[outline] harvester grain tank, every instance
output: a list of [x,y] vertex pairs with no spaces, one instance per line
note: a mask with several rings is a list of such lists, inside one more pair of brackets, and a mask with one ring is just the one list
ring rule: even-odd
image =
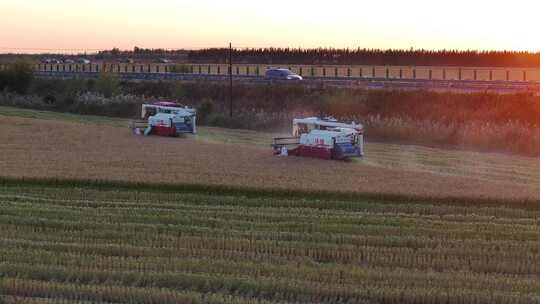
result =
[[174,102],[167,102],[162,101],[153,103],[143,104],[142,107],[141,116],[142,120],[135,121],[131,123],[131,127],[136,134],[167,136],[176,136],[187,133],[196,134],[196,110],[192,108],[182,106]]
[[310,118],[294,119],[293,123],[292,137],[284,137],[274,138],[273,146],[275,155],[294,155],[299,156],[341,160],[353,157],[361,157],[364,155],[363,130],[363,125],[354,123],[349,124],[340,122],[332,118],[326,118],[308,117]]

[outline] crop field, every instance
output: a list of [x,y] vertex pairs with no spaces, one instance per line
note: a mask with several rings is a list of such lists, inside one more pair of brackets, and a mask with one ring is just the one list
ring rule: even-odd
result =
[[327,195],[321,199],[312,194],[293,195],[268,191],[248,191],[237,188],[143,185],[104,182],[50,181],[1,179],[0,195],[0,292],[8,303],[312,303],[540,303],[540,236],[540,209],[507,208],[503,206],[443,205],[434,202],[371,198],[359,196]]
[[274,134],[260,132],[201,127],[196,137],[174,138],[134,136],[127,129],[127,120],[0,107],[0,303],[349,303],[540,303],[540,172],[540,159],[495,153],[484,153],[382,143],[367,143],[367,156],[360,161],[346,162],[272,156],[268,144]]
[[397,194],[437,197],[471,196],[526,201],[540,197],[540,159],[493,153],[482,153],[383,143],[368,143],[366,147],[366,157],[360,161],[340,162],[291,157],[285,158],[273,156],[269,144],[274,134],[250,131],[200,127],[198,136],[182,138],[144,137],[131,135],[127,127],[127,120],[111,118],[65,114],[0,107],[0,177],[61,178],[92,180],[115,180],[120,181],[219,185],[282,189]]

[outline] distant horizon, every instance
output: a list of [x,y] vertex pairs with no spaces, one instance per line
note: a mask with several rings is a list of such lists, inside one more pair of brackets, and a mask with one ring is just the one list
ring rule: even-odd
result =
[[447,2],[412,0],[405,1],[363,2],[352,0],[339,0],[331,3],[321,0],[299,0],[292,2],[284,0],[276,0],[271,3],[255,1],[235,0],[226,1],[208,0],[156,0],[151,3],[143,0],[95,0],[91,1],[69,0],[4,0],[0,4],[0,51],[17,50],[32,52],[43,50],[57,51],[84,50],[91,51],[114,48],[128,50],[136,46],[169,49],[196,49],[220,46],[226,47],[230,41],[238,47],[263,47],[267,46],[301,48],[333,47],[338,48],[409,49],[446,50],[540,51],[540,39],[535,39],[535,31],[538,27],[537,14],[540,9],[540,3],[532,0],[513,0],[510,6],[506,1],[485,3],[481,1],[458,0]]

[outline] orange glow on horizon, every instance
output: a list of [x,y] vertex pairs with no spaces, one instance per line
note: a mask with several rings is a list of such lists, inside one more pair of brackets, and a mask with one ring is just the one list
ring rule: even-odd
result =
[[540,51],[540,40],[535,38],[539,26],[536,20],[540,4],[534,1],[520,0],[513,1],[511,6],[508,2],[483,4],[473,1],[457,0],[450,3],[432,3],[437,1],[386,1],[382,3],[344,0],[331,2],[319,0],[273,1],[271,5],[267,2],[232,0],[228,1],[206,0],[156,0],[151,2],[140,0],[95,0],[91,1],[73,0],[50,0],[46,1],[30,0],[5,0],[0,5],[0,48],[29,49],[34,48],[56,50],[68,49],[87,50],[118,48],[131,49],[135,46],[154,48],[194,48],[226,46],[230,40],[238,47],[337,47],[395,48],[516,50]]

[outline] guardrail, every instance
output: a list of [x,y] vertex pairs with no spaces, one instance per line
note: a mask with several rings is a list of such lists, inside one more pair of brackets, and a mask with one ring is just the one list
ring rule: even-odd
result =
[[[374,89],[378,89],[386,88],[412,90],[417,89],[441,90],[450,91],[491,91],[503,93],[507,92],[509,93],[519,91],[540,91],[540,82],[506,81],[451,80],[396,79],[351,77],[306,77],[303,81],[273,80],[269,80],[257,75],[233,75],[233,81],[248,84],[264,84],[273,83],[277,84],[294,83],[311,87],[329,86],[342,87],[352,87]],[[225,82],[229,80],[229,75],[194,74],[180,73],[117,73],[118,77],[124,80],[141,81],[158,81],[162,80],[185,81],[202,81]],[[66,79],[79,78],[99,78],[100,72],[36,72],[36,76],[44,78]]]
[[[355,79],[420,80],[461,81],[491,81],[514,82],[535,82],[540,81],[540,68],[511,68],[483,67],[448,67],[426,66],[369,66],[365,65],[343,66],[321,65],[266,65],[239,64],[233,65],[231,73],[235,76],[263,76],[267,68],[274,67],[288,68],[303,77],[329,79]],[[99,73],[104,71],[115,73],[143,75],[141,74],[167,74],[180,71],[185,74],[196,75],[220,75],[225,76],[229,74],[229,66],[225,64],[181,64],[177,65],[165,64],[100,63],[95,64],[35,64],[33,69],[37,72],[74,73]],[[6,66],[0,65],[0,70]]]

